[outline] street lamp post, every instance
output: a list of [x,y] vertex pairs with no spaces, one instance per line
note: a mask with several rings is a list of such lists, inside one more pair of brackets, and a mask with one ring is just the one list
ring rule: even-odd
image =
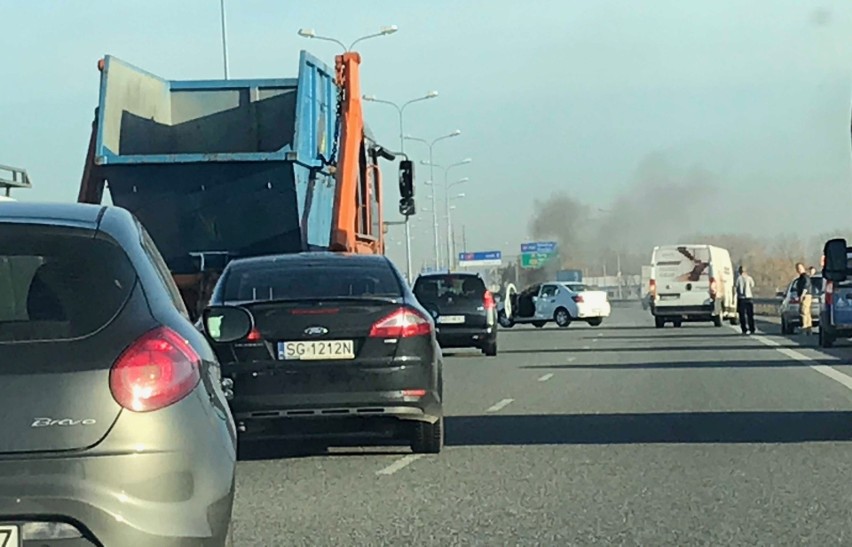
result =
[[[453,262],[453,258],[451,254],[451,229],[449,225],[449,203],[450,199],[449,190],[451,186],[448,181],[448,175],[451,170],[456,167],[468,164],[472,162],[472,158],[468,158],[445,167],[429,162],[430,167],[436,167],[444,171],[444,183],[445,205],[445,209],[448,221],[446,244],[447,258],[447,268],[451,270]],[[453,186],[465,182],[470,179],[463,179],[451,185]]]
[[[447,265],[457,263],[455,244],[455,240],[452,219],[452,215],[451,211],[457,207],[453,206],[449,206],[447,213],[447,221],[448,241],[450,245],[448,256],[450,257],[450,261]],[[457,199],[461,199],[465,197],[465,193],[460,193],[448,199],[452,201]],[[469,179],[465,178],[451,185],[459,184]]]
[[[364,95],[363,99],[367,101],[393,106],[398,112],[399,128],[400,153],[404,155],[404,112],[406,107],[414,103],[438,97],[438,92],[433,90],[423,96],[407,101],[400,106],[393,102],[380,99],[373,95]],[[405,221],[406,253],[407,277],[409,284],[413,282],[412,275],[411,236],[411,231],[409,218],[406,214]]]
[[223,54],[224,76],[225,80],[229,79],[229,59],[227,41],[226,13],[225,10],[225,0],[220,0],[221,29]]
[[436,203],[436,198],[434,184],[434,179],[433,148],[436,143],[446,139],[459,136],[462,131],[457,129],[449,134],[439,137],[431,141],[410,136],[404,136],[404,139],[420,142],[426,144],[429,149],[429,159],[428,164],[430,167],[430,180],[428,184],[433,184],[431,200],[433,221],[435,264],[436,268],[440,268],[440,249]]

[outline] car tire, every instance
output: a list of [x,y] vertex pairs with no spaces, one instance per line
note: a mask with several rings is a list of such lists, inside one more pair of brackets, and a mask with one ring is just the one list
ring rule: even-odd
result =
[[831,348],[835,342],[835,338],[830,334],[823,328],[819,328],[819,343],[820,347],[827,348]]
[[655,327],[659,329],[664,328],[665,324],[665,319],[660,317],[655,317]]
[[781,334],[783,335],[787,335],[791,334],[790,327],[788,323],[784,317],[782,315],[781,322]]
[[673,326],[676,328],[681,328],[682,326],[682,320],[676,320],[674,321],[673,322]]
[[736,315],[729,319],[729,321],[730,325],[735,326],[737,326],[739,323],[739,319]]
[[546,322],[542,321],[535,321],[532,323],[534,327],[539,328],[543,328],[546,324]]
[[489,357],[493,357],[497,355],[498,351],[497,346],[497,342],[495,341],[486,344],[482,348],[483,354]]
[[723,319],[721,314],[714,316],[712,320],[713,322],[714,327],[721,327],[723,323]]
[[442,416],[439,420],[432,424],[425,422],[418,422],[415,426],[414,437],[411,443],[411,448],[414,453],[419,454],[437,454],[441,452],[444,444],[444,420]]
[[567,309],[560,307],[555,311],[554,316],[554,320],[558,326],[562,328],[566,328],[570,326],[572,320],[570,314]]
[[588,320],[588,324],[593,327],[596,327],[602,324],[602,318],[594,318]]

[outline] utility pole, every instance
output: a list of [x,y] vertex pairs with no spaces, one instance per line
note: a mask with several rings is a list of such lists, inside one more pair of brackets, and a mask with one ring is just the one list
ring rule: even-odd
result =
[[224,78],[229,80],[229,59],[227,41],[226,12],[225,11],[225,0],[220,0],[221,27],[224,71]]

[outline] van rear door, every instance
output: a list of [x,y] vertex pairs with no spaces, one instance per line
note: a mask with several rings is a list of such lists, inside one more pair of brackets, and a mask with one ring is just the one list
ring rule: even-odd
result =
[[710,304],[710,252],[708,246],[674,246],[657,248],[654,258],[654,267],[657,296],[656,307],[675,306],[702,306]]

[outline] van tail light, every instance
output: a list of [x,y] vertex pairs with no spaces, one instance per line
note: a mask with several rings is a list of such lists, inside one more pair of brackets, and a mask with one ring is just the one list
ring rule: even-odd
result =
[[258,341],[262,340],[262,337],[260,332],[255,326],[249,333],[246,337],[246,340],[251,341]]
[[717,294],[717,283],[715,279],[716,278],[711,277],[710,280],[710,284],[709,293],[711,297],[715,298]]
[[649,280],[649,294],[653,297],[657,296],[656,295],[656,283],[654,279]]
[[484,294],[483,300],[483,304],[486,310],[490,310],[495,308],[495,301],[493,295],[490,291],[486,290]]
[[186,397],[200,381],[200,368],[201,358],[185,339],[168,327],[159,327],[147,333],[133,343],[123,352],[110,371],[109,382],[112,395],[123,408],[137,412],[146,412],[164,408]]
[[584,297],[581,295],[576,295],[572,297],[572,300],[576,303],[583,303],[584,301]]
[[419,313],[409,308],[401,308],[396,311],[386,316],[375,323],[371,328],[369,335],[370,338],[405,338],[430,335],[432,331],[432,326],[429,320]]

